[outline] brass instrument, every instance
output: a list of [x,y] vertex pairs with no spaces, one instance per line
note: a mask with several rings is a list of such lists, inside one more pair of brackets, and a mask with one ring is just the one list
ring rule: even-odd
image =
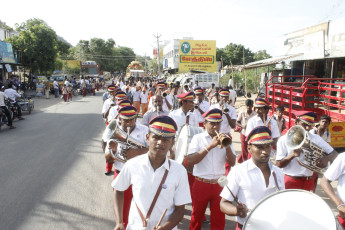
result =
[[219,148],[227,147],[231,145],[232,143],[232,139],[229,137],[225,135],[226,136],[220,136],[220,135],[215,129],[215,131],[217,135],[219,139],[220,137],[220,142],[219,146],[218,144]]
[[159,115],[160,111],[159,106],[156,106],[157,114],[158,117],[160,114]]
[[[146,143],[143,143],[138,140],[137,140],[130,136],[130,127],[127,128],[127,132],[124,131],[120,126],[116,119],[115,119],[111,121],[111,122],[108,126],[112,133],[111,139],[112,139],[116,142],[122,144],[121,149],[123,150],[127,150],[131,148],[134,149],[139,149],[146,148]],[[119,154],[125,158],[125,154],[121,153]]]
[[195,100],[194,103],[194,109],[199,109],[199,105],[198,100]]
[[226,105],[225,101],[222,105],[222,109],[224,114],[226,114],[230,111],[229,110],[226,106],[225,103]]
[[167,97],[167,93],[165,92],[163,92],[162,95],[163,98]]
[[291,149],[302,149],[305,156],[305,160],[308,164],[301,162],[299,158],[297,160],[300,165],[312,171],[320,173],[323,173],[325,170],[317,166],[317,164],[318,160],[325,156],[326,152],[320,147],[316,144],[310,141],[310,139],[308,133],[302,126],[296,125],[289,129],[287,133],[286,134],[287,137],[286,142],[288,148]]
[[115,155],[114,151],[110,148],[109,149],[110,156],[113,160],[118,161],[124,163],[127,161],[125,160],[120,158]]

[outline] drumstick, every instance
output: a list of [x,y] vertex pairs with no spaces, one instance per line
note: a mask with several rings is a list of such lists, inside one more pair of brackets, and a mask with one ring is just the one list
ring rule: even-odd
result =
[[157,229],[160,225],[167,211],[167,209],[165,209],[162,215],[159,220],[159,221],[156,226]]

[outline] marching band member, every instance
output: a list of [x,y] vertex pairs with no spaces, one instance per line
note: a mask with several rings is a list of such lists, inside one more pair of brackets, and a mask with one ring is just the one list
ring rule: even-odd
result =
[[196,103],[197,109],[195,106],[194,112],[198,118],[199,124],[200,127],[204,127],[203,126],[204,119],[202,115],[203,114],[210,109],[210,104],[204,100],[204,90],[199,86],[198,86],[194,88],[194,93],[196,97]]
[[248,153],[248,148],[246,140],[245,131],[246,133],[246,127],[249,119],[253,117],[257,114],[256,112],[252,110],[253,106],[253,100],[249,99],[247,99],[245,103],[246,107],[246,110],[244,110],[240,111],[240,112],[237,119],[236,125],[240,126],[242,129],[240,135],[242,153],[238,158],[238,163],[241,163],[251,158],[249,151]]
[[193,126],[199,126],[198,118],[196,117],[194,113],[190,112],[194,107],[194,93],[192,92],[187,92],[189,93],[184,93],[177,96],[179,101],[180,107],[179,109],[171,111],[169,114],[170,117],[174,119],[174,120],[177,124],[179,130],[181,129],[182,125],[187,124],[189,124]]
[[271,130],[272,134],[273,141],[272,146],[275,147],[277,142],[280,135],[279,129],[276,120],[268,117],[269,108],[269,104],[265,99],[261,98],[256,98],[254,105],[255,110],[257,114],[257,115],[249,119],[247,125],[245,133],[246,138],[249,134],[255,127],[260,126],[266,126]]
[[[177,96],[178,95],[182,93],[182,90],[179,86],[178,84],[174,83],[173,88],[170,94],[171,100],[172,98],[172,110],[175,110],[179,108],[179,102]],[[179,93],[180,91],[181,93]]]
[[[163,110],[165,110],[170,111],[172,108],[172,100],[170,96],[171,95],[168,95],[164,96],[165,83],[163,82],[158,82],[156,87],[157,87],[156,91],[155,92],[156,95],[161,95],[163,98]],[[152,100],[150,100],[149,105],[149,109],[153,108],[153,105]]]
[[[146,143],[146,135],[148,132],[148,127],[138,124],[136,124],[137,114],[135,107],[131,106],[125,106],[118,111],[119,115],[119,119],[121,128],[127,133],[129,127],[129,136],[143,143]],[[131,148],[125,151],[124,144],[119,144],[111,139],[110,139],[107,144],[105,152],[105,156],[108,163],[114,163],[115,170],[114,173],[114,179],[118,176],[124,165],[124,163],[117,160],[115,162],[111,156],[111,150],[115,153],[116,157],[123,160],[129,160],[148,151],[148,148],[137,149]],[[126,226],[128,223],[128,216],[130,207],[130,203],[132,198],[132,190],[130,186],[129,188],[124,191],[123,214],[123,224]]]
[[159,115],[168,115],[169,113],[169,111],[163,110],[162,106],[163,104],[163,100],[162,96],[158,95],[154,95],[151,100],[152,100],[153,104],[153,108],[152,108],[146,113],[145,114],[142,119],[142,124],[146,126],[149,126],[149,121],[155,117]]
[[[339,213],[338,219],[340,224],[345,228],[345,153],[340,153],[331,165],[324,174],[323,178],[321,179],[321,183],[320,183],[322,188],[327,195],[334,203],[337,207],[337,209]],[[331,184],[331,181],[335,181],[336,180],[338,181],[337,190],[337,195],[335,192]]]
[[109,85],[108,88],[108,92],[109,94],[108,99],[105,100],[103,104],[102,110],[103,118],[107,120],[107,119],[111,105],[114,104],[115,104],[115,97],[114,97],[117,91],[116,90],[116,86],[114,85]]
[[218,178],[225,175],[225,161],[234,166],[236,158],[235,152],[231,145],[227,147],[219,148],[220,141],[220,137],[226,135],[222,133],[218,137],[217,133],[220,129],[222,120],[222,111],[218,109],[212,109],[203,114],[205,120],[204,124],[205,130],[204,132],[193,136],[191,143],[190,143],[187,157],[184,162],[185,165],[194,165],[193,174],[195,177],[191,193],[193,198],[192,203],[193,208],[192,213],[190,227],[191,230],[201,229],[205,211],[207,207],[208,203],[210,203],[211,215],[211,229],[224,229],[225,225],[225,215],[220,210],[220,197],[219,195],[222,189],[217,183]]
[[109,124],[112,120],[117,118],[118,116],[118,110],[126,106],[131,106],[131,102],[127,99],[123,99],[125,100],[120,100],[118,101],[116,106],[113,106],[109,112],[108,118],[108,122]]
[[111,120],[115,118],[117,114],[119,107],[117,106],[118,102],[123,100],[126,99],[126,94],[122,91],[117,91],[119,92],[115,93],[115,98],[114,103],[111,104],[109,109],[107,119],[107,123],[105,124],[109,124]]
[[[114,208],[116,220],[116,225],[115,230],[125,230],[125,226],[123,217],[124,191],[131,187],[133,191],[133,197],[130,208],[128,230],[149,229],[155,229],[159,230],[168,229],[177,229],[176,227],[183,218],[185,209],[185,205],[191,202],[190,192],[188,187],[187,174],[183,166],[167,158],[167,152],[174,144],[177,127],[176,123],[169,116],[158,116],[150,121],[149,128],[149,133],[146,135],[146,139],[149,144],[148,154],[141,155],[126,163],[118,177],[111,183],[114,190]],[[160,218],[164,215],[162,222],[158,225]]]
[[241,230],[249,209],[253,209],[258,202],[270,194],[285,188],[282,170],[270,162],[271,145],[273,141],[271,135],[271,131],[265,126],[258,126],[252,130],[250,134],[247,136],[248,150],[252,157],[248,160],[232,168],[227,178],[227,185],[223,189],[220,195],[222,197],[220,205],[222,213],[232,216],[236,216],[237,220],[237,225],[236,230]]
[[[279,139],[277,144],[276,163],[277,166],[283,169],[285,184],[286,189],[303,189],[309,191],[313,191],[314,187],[313,171],[310,170],[300,165],[297,160],[298,159],[303,163],[308,164],[305,160],[305,156],[302,149],[298,149],[292,150],[287,147],[287,135],[284,135]],[[327,155],[318,160],[317,165],[322,168],[326,167],[328,162],[332,160],[337,156],[337,152],[327,143],[319,136],[314,134],[308,133],[311,142],[315,144],[324,150]],[[300,125],[308,132],[314,124],[315,115],[313,112],[305,111],[300,111],[296,114],[297,118],[294,125]]]
[[227,89],[222,89],[218,91],[220,98],[220,99],[219,103],[211,105],[210,109],[216,108],[222,110],[223,115],[220,132],[227,134],[230,134],[231,128],[235,128],[236,124],[236,120],[237,116],[236,115],[236,110],[228,103],[230,103],[229,98],[229,90]]

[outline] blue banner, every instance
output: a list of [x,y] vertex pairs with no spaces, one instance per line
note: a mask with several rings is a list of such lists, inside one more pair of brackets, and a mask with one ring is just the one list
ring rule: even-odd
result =
[[11,44],[9,43],[4,42],[0,41],[0,63],[11,63],[15,64],[17,63],[15,58]]

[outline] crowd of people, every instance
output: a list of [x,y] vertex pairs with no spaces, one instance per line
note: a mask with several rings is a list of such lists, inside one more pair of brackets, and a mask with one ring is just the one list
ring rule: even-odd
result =
[[[308,164],[303,148],[290,149],[286,133],[287,123],[284,117],[284,107],[280,106],[274,109],[276,115],[268,116],[273,109],[264,98],[249,99],[245,100],[245,109],[235,110],[236,97],[232,92],[232,86],[218,89],[213,86],[205,90],[196,83],[191,87],[182,87],[177,83],[169,85],[162,81],[125,82],[120,78],[116,78],[107,88],[107,92],[103,96],[102,114],[105,121],[105,129],[102,139],[102,145],[106,160],[105,175],[111,175],[114,171],[114,179],[112,183],[116,229],[175,229],[183,218],[185,205],[192,202],[192,211],[189,229],[200,229],[205,221],[210,221],[210,229],[225,229],[225,215],[236,216],[237,220],[236,229],[241,229],[248,214],[263,198],[275,192],[286,189],[300,189],[315,192],[319,174],[304,165]],[[316,115],[309,111],[300,111],[296,115],[295,126],[308,133],[308,139],[322,149],[325,155],[316,160],[317,167],[324,168],[331,162],[333,162],[321,180],[322,187],[339,209],[339,220],[344,226],[345,210],[344,184],[345,176],[343,154],[339,154],[329,145],[330,137],[328,127],[331,122],[330,116],[322,115],[317,124]],[[186,147],[188,149],[181,162],[175,161],[179,153],[174,151],[179,131],[187,126],[200,127],[203,131],[194,135]],[[240,133],[241,149],[241,153],[237,156],[232,144],[225,144],[224,139],[231,140],[231,131]],[[344,193],[337,196],[329,182],[334,180],[339,180],[338,189]],[[205,213],[208,204],[210,209],[210,220],[206,220]],[[228,176],[225,185],[219,182],[224,176]],[[137,120],[141,110],[141,123]]]

